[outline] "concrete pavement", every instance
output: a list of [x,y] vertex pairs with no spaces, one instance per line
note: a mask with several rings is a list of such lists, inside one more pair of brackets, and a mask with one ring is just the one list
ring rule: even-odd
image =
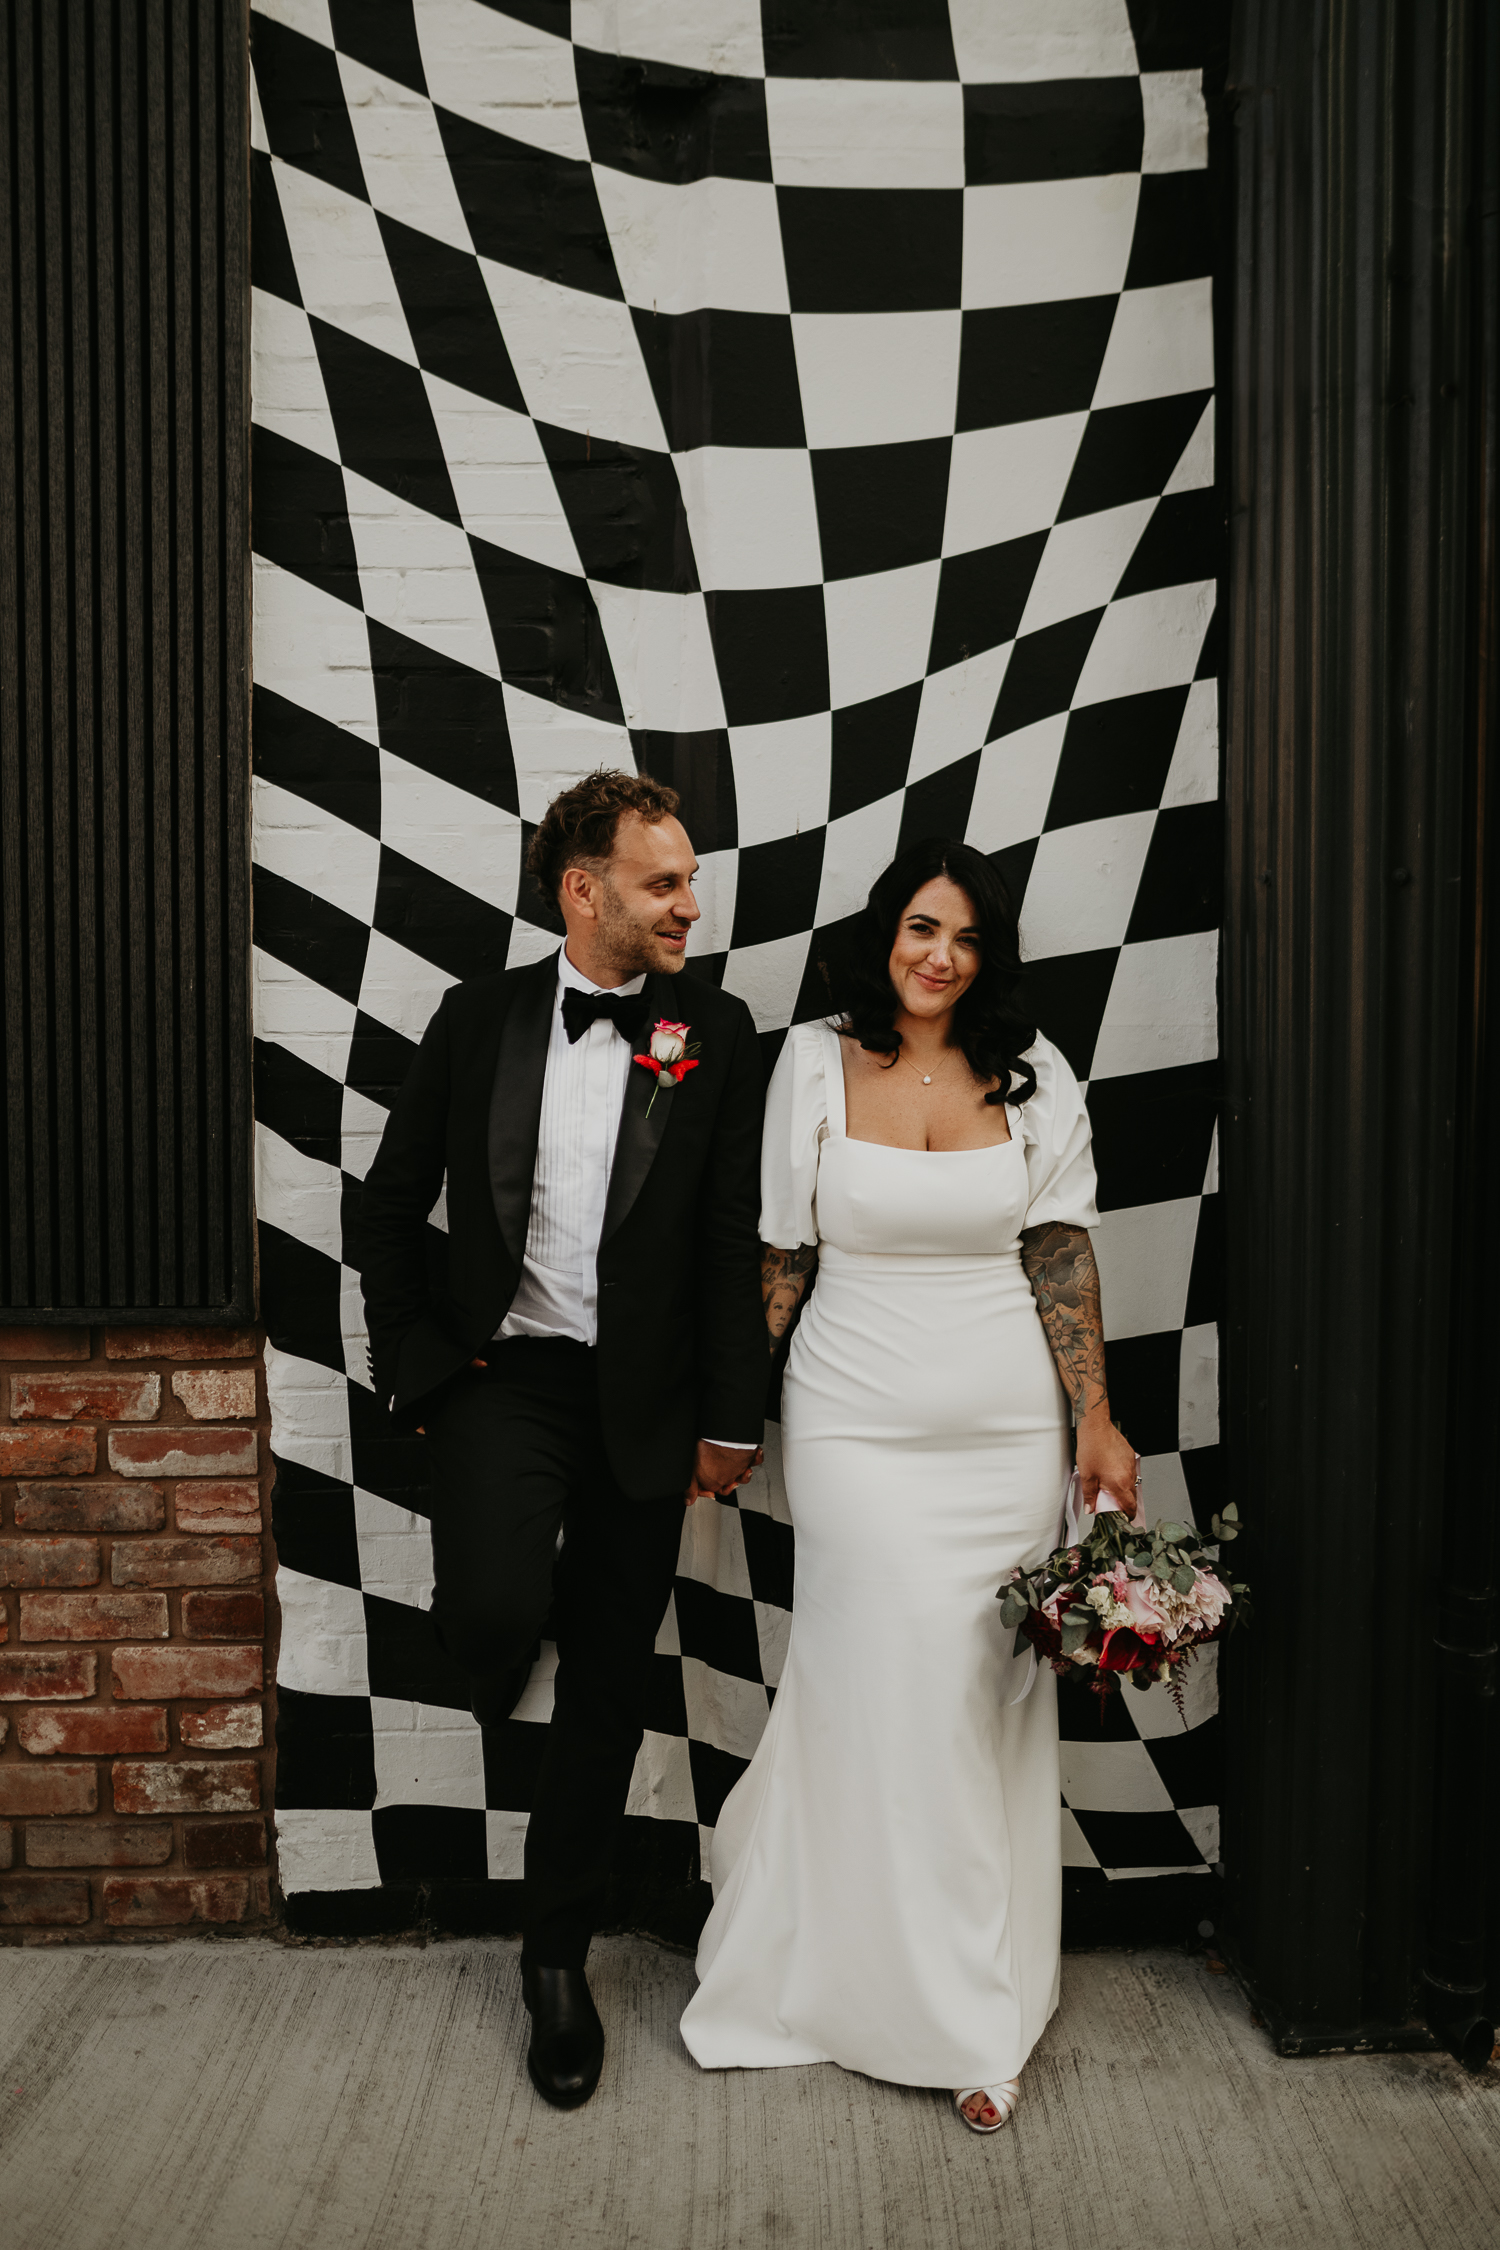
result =
[[1474,2081],[1440,2057],[1277,2058],[1231,1982],[1179,1953],[1148,1951],[1068,1956],[1060,2013],[1027,2070],[1016,2124],[986,2141],[963,2133],[941,2095],[886,2086],[832,2068],[702,2075],[681,2047],[675,2025],[693,1984],[690,1961],[642,1940],[600,1942],[591,1968],[612,2043],[601,2093],[581,2114],[551,2112],[524,2080],[517,1947],[504,1941],[321,1950],[262,1941],[113,1949],[15,1949],[0,1956],[0,2229],[14,2250],[687,2250],[925,2250],[929,2244],[1033,2250],[1354,2250],[1483,2250],[1500,2239],[1500,2070]]

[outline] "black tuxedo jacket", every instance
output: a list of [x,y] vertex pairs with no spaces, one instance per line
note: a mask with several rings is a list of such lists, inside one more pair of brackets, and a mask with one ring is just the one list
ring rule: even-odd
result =
[[[759,1440],[770,1366],[758,1278],[759,1161],[763,1110],[762,1073],[753,1022],[743,1002],[684,972],[646,977],[641,1052],[658,1017],[689,1023],[699,1066],[667,1089],[640,1065],[630,1067],[598,1255],[598,1379],[605,1440],[614,1475],[633,1498],[663,1495],[685,1487],[698,1437]],[[363,1190],[364,1288],[373,1380],[382,1401],[400,1413],[485,1351],[511,1304],[522,1273],[557,968],[554,955],[537,964],[451,987],[433,1017],[389,1119]],[[447,1236],[427,1222],[447,1175]]]

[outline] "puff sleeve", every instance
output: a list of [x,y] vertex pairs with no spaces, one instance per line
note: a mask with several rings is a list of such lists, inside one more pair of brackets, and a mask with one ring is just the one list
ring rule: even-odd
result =
[[760,1239],[770,1246],[787,1249],[818,1243],[815,1208],[820,1129],[827,1119],[825,1044],[833,1035],[817,1024],[803,1024],[790,1030],[767,1090],[761,1176]]
[[1036,1069],[1037,1091],[1019,1110],[1030,1194],[1024,1227],[1053,1223],[1090,1228],[1097,1225],[1096,1176],[1092,1155],[1090,1122],[1080,1087],[1067,1060],[1051,1042],[1040,1035],[1024,1057]]

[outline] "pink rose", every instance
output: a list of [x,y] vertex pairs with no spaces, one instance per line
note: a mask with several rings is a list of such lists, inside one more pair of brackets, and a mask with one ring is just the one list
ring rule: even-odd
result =
[[1211,1570],[1201,1568],[1196,1571],[1193,1587],[1186,1593],[1180,1592],[1167,1581],[1156,1582],[1154,1589],[1168,1640],[1209,1634],[1217,1630],[1232,1599],[1230,1592]]
[[1192,1592],[1184,1598],[1192,1604],[1195,1619],[1204,1631],[1213,1631],[1219,1626],[1225,1611],[1231,1604],[1232,1598],[1229,1590],[1210,1569],[1199,1569]]
[[1105,1581],[1117,1606],[1128,1612],[1131,1628],[1146,1639],[1160,1635],[1164,1626],[1163,1614],[1155,1598],[1155,1583],[1151,1579],[1132,1577],[1123,1562],[1117,1562]]
[[690,1025],[659,1019],[651,1032],[649,1046],[649,1053],[659,1065],[669,1066],[680,1061],[685,1052]]

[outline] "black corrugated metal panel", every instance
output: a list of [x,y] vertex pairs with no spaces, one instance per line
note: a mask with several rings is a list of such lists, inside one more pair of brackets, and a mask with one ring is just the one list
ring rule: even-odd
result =
[[0,297],[0,1020],[6,1066],[0,1187],[0,1317],[241,1317],[252,1311],[248,959],[247,22],[238,0],[11,0],[0,33],[4,277]]
[[[1475,1586],[1485,1583],[1493,1352],[1477,1351],[1483,1307],[1454,1301],[1455,1251],[1484,1217],[1467,1192],[1462,1127],[1464,961],[1476,931],[1466,880],[1477,726],[1472,680],[1494,610],[1477,563],[1485,486],[1475,403],[1484,373],[1485,146],[1498,127],[1483,53],[1495,10],[1486,0],[1239,0],[1234,61],[1238,241],[1232,373],[1231,609],[1225,774],[1229,876],[1223,979],[1228,1315],[1225,1326],[1225,1460],[1252,1527],[1238,1556],[1259,1594],[1255,1631],[1225,1653],[1229,1786],[1223,1846],[1235,1943],[1284,2047],[1424,2044],[1421,1985],[1436,1870],[1472,1895],[1485,1879],[1485,1708],[1475,1699],[1459,1733],[1440,1714],[1436,1595],[1448,1521],[1464,1521]],[[1462,1424],[1449,1416],[1453,1367],[1469,1382]],[[1468,1775],[1467,1804],[1456,1807],[1444,1764]]]

